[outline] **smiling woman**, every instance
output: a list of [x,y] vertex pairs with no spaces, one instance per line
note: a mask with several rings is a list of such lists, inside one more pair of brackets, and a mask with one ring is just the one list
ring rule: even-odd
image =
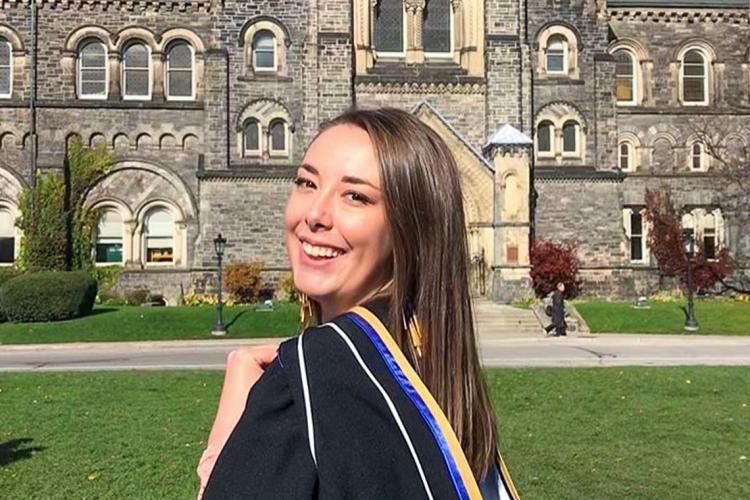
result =
[[476,349],[466,265],[468,261],[459,173],[450,151],[437,134],[409,113],[393,109],[348,112],[325,126],[310,145],[301,164],[285,212],[286,242],[296,288],[308,299],[315,325],[278,347],[264,347],[231,354],[216,420],[199,471],[207,499],[248,498],[373,498],[508,499],[518,497],[496,447],[496,428]]

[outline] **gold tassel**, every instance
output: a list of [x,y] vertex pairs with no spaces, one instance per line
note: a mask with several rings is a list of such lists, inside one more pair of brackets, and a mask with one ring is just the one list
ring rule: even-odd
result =
[[413,315],[408,322],[404,321],[406,327],[409,333],[410,338],[413,346],[418,357],[421,358],[422,356],[422,333],[420,328],[418,322]]
[[300,331],[307,327],[310,323],[312,319],[313,314],[312,303],[309,297],[303,293],[299,293],[300,309]]

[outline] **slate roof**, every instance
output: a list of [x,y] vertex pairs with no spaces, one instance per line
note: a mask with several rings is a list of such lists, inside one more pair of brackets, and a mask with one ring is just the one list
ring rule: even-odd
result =
[[607,0],[607,6],[612,8],[619,7],[633,7],[674,8],[719,9],[719,8],[732,9],[750,9],[750,0]]

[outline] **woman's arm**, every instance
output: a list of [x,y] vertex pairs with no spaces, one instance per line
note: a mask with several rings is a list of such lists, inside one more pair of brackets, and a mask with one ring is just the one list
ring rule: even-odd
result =
[[203,493],[216,461],[229,436],[239,420],[244,410],[249,392],[252,387],[262,375],[266,366],[273,362],[277,355],[278,343],[235,350],[229,353],[223,386],[215,419],[208,440],[206,449],[202,455],[197,468],[197,473],[200,479],[200,488],[198,499],[202,498]]

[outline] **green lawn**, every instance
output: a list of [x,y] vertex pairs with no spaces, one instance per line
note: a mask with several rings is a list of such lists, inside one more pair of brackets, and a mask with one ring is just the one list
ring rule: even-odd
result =
[[[750,367],[690,368],[538,369],[490,370],[493,402],[497,408],[503,452],[523,499],[669,499],[700,498],[727,499],[750,498]],[[221,384],[221,372],[128,372],[0,375],[0,490],[4,499],[45,498],[192,499],[198,485],[193,470],[207,436]]]
[[[91,315],[73,320],[48,323],[0,323],[0,344],[48,343],[59,342],[168,340],[177,339],[212,339],[210,332],[216,320],[216,309],[210,306],[182,307],[97,306]],[[297,304],[277,303],[272,311],[261,311],[255,306],[224,307],[224,322],[229,325],[229,334],[224,338],[277,337],[293,336],[297,331],[299,322],[299,310]]]
[[[650,309],[634,309],[632,303],[592,301],[590,302],[578,302],[574,305],[586,321],[593,333],[671,333],[688,334],[683,328],[685,317],[681,308],[685,302],[665,303],[650,303]],[[734,302],[722,300],[696,300],[694,308],[696,318],[700,325],[700,329],[696,334],[726,334],[731,335],[750,334],[750,303]]]

